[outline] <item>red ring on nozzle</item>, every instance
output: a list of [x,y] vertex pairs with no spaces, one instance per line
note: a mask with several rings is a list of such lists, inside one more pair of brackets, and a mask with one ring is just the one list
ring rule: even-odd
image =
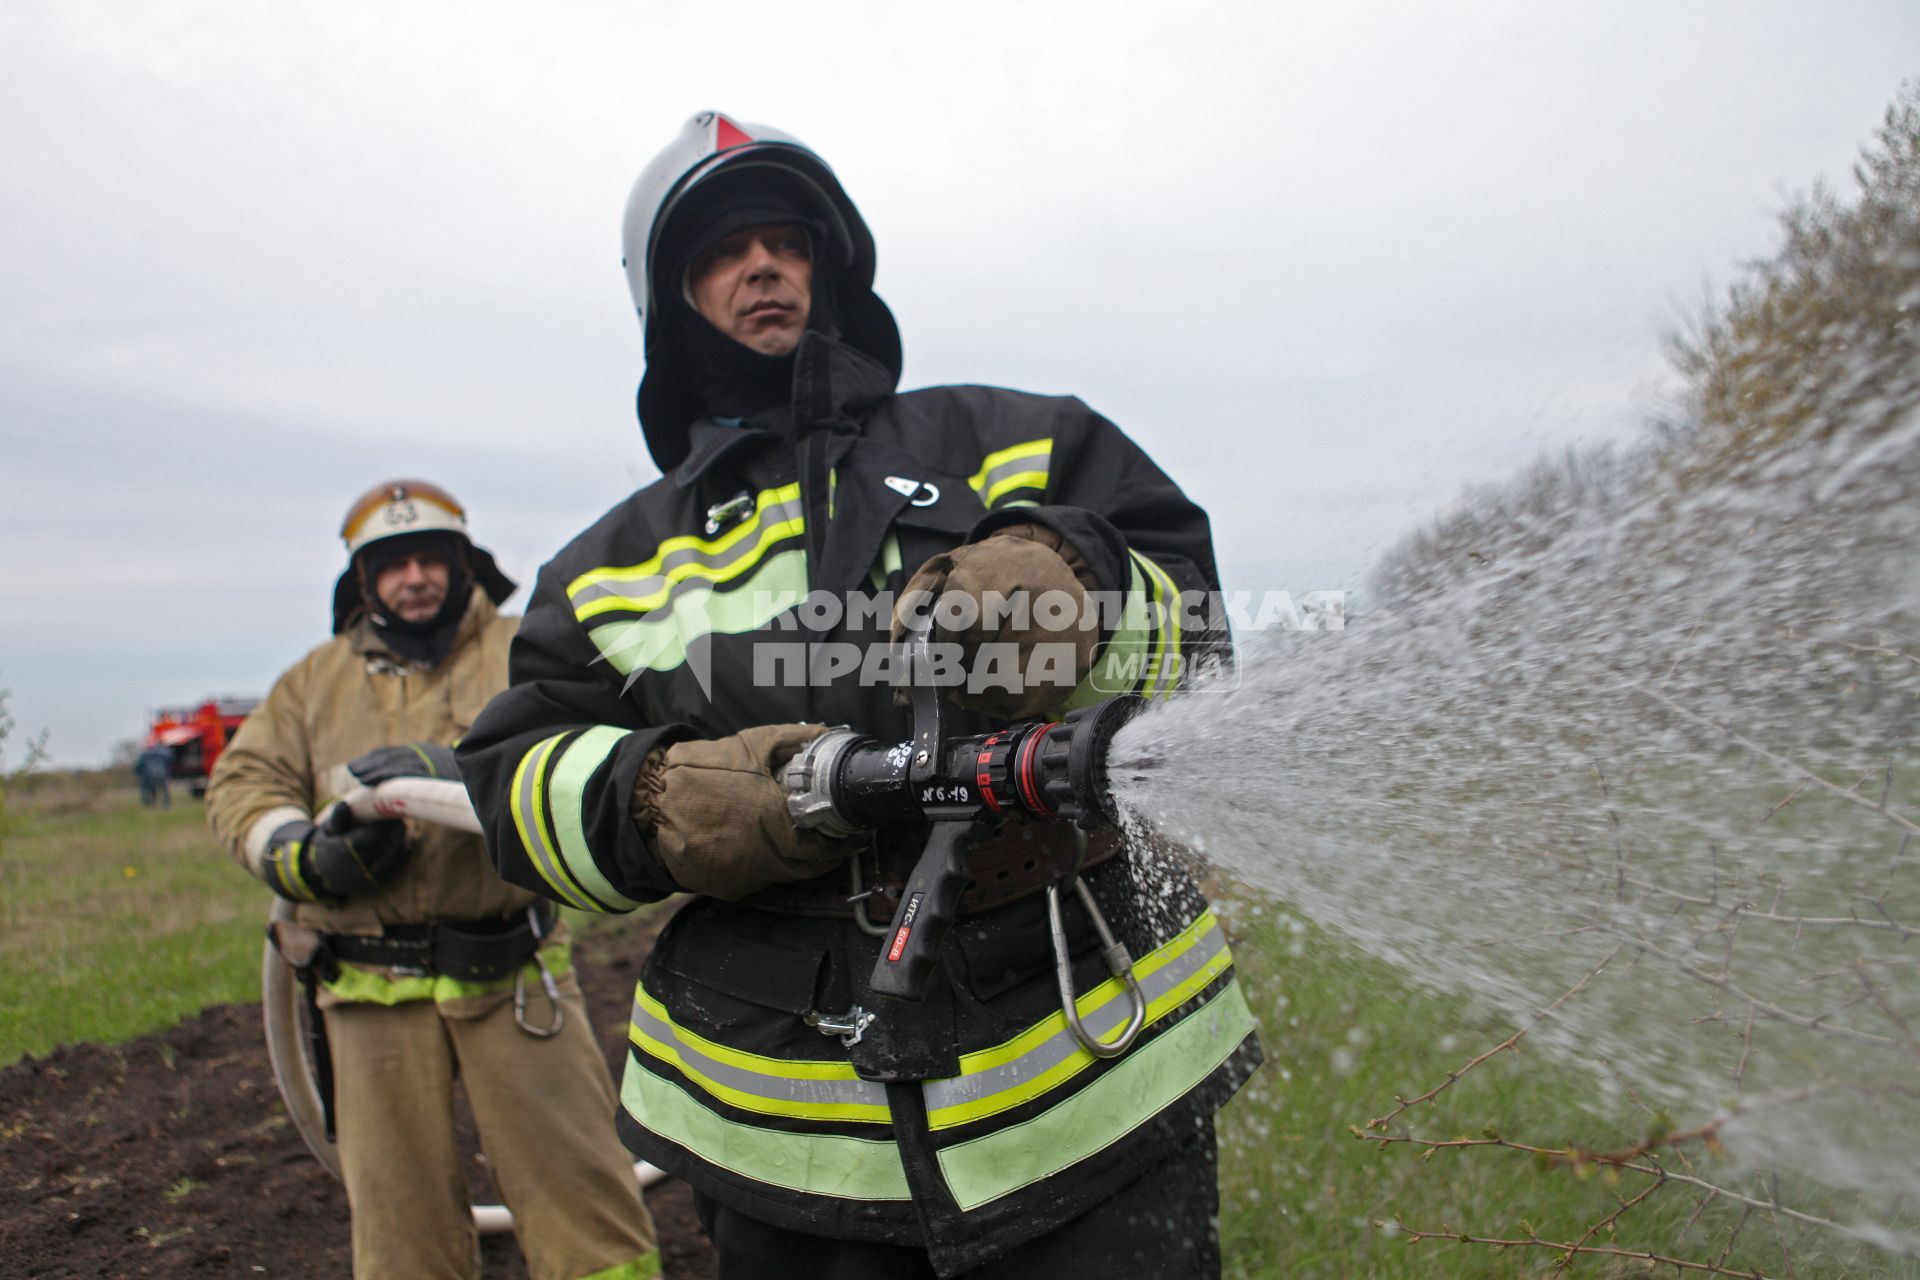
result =
[[1033,778],[1033,763],[1040,746],[1047,736],[1050,726],[1041,726],[1028,733],[1021,743],[1015,773],[1016,783],[1027,806],[1037,817],[1050,818],[1056,816],[1054,809],[1045,803],[1043,794]]
[[976,784],[990,810],[997,814],[1002,813],[1002,805],[993,790],[990,769],[991,750],[1000,740],[1001,735],[993,734],[986,738],[976,759]]

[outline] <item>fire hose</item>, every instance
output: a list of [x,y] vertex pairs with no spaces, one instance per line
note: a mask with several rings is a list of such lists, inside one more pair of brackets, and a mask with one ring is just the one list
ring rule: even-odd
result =
[[[307,1023],[309,1012],[295,972],[269,941],[262,951],[262,1003],[268,1052],[275,1081],[293,1124],[313,1156],[337,1179],[341,1174],[338,1150],[326,1135],[323,1107]],[[351,791],[341,801],[362,821],[408,817],[478,834],[481,828],[464,788],[458,781],[421,778],[401,778]],[[474,1204],[472,1211],[476,1230],[485,1235],[511,1230],[511,1212],[502,1204]],[[634,1174],[643,1188],[667,1177],[666,1173],[643,1160],[634,1164]],[[293,904],[277,897],[269,921],[291,921]]]
[[[944,732],[941,690],[935,685],[926,629],[918,629],[907,640],[913,737],[905,743],[886,744],[847,728],[835,728],[816,739],[782,771],[794,824],[839,838],[913,818],[931,823],[931,835],[902,892],[891,924],[883,928],[866,921],[863,899],[856,902],[857,920],[882,941],[870,984],[878,995],[909,1001],[923,1000],[939,961],[940,948],[969,880],[968,853],[1015,815],[1032,822],[1072,822],[1084,853],[1086,831],[1119,826],[1107,774],[1107,754],[1115,733],[1147,705],[1136,695],[1124,695],[1069,713],[1060,722],[1034,721],[979,735],[949,736]],[[1116,940],[1076,865],[1046,888],[1050,935],[1063,1014],[1074,1038],[1095,1057],[1114,1058],[1131,1046],[1145,1022],[1146,1003],[1126,948]],[[1096,928],[1108,973],[1125,985],[1131,1006],[1129,1021],[1114,1039],[1102,1040],[1081,1023],[1062,916],[1062,896],[1070,888]],[[864,899],[854,858],[854,897]]]

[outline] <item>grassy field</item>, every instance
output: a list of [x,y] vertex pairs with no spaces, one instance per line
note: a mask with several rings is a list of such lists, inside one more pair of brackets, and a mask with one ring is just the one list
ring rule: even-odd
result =
[[7,975],[7,997],[0,1005],[0,1065],[71,1042],[115,1043],[169,1026],[211,1004],[259,998],[259,955],[268,901],[261,887],[214,842],[199,804],[176,787],[173,809],[140,809],[130,783],[106,789],[83,777],[37,779],[9,795],[9,828],[0,838],[0,971]]
[[[1502,1150],[1446,1151],[1424,1162],[1413,1149],[1363,1144],[1348,1131],[1391,1108],[1395,1096],[1422,1093],[1507,1032],[1472,1020],[1456,1007],[1418,994],[1393,972],[1335,946],[1272,904],[1224,901],[1245,986],[1261,1026],[1268,1064],[1222,1118],[1222,1232],[1228,1275],[1236,1278],[1522,1276],[1554,1274],[1555,1254],[1538,1248],[1496,1249],[1444,1240],[1410,1244],[1405,1233],[1376,1223],[1487,1235],[1575,1239],[1643,1183],[1536,1170],[1524,1155]],[[119,1042],[164,1027],[210,1004],[256,999],[266,893],[214,844],[198,803],[179,795],[172,811],[141,811],[128,791],[53,781],[12,795],[11,829],[0,840],[0,963],[10,980],[0,1011],[0,1066],[68,1042]],[[1623,1136],[1597,1129],[1579,1106],[1590,1084],[1533,1056],[1501,1055],[1404,1120],[1430,1136],[1480,1135],[1489,1125],[1509,1134],[1600,1143]],[[1615,1244],[1671,1249],[1692,1203],[1675,1193],[1656,1198],[1624,1218]],[[1894,1275],[1872,1251],[1835,1257],[1796,1237],[1792,1275]],[[1680,1253],[1713,1259],[1737,1215],[1716,1209],[1690,1230]],[[1778,1274],[1779,1249],[1765,1229],[1749,1224],[1730,1262]],[[1638,1265],[1587,1258],[1573,1275],[1643,1274]]]
[[[1695,1217],[1698,1197],[1676,1183],[1658,1187],[1608,1229],[1586,1234],[1654,1184],[1652,1178],[1598,1168],[1541,1167],[1526,1153],[1488,1147],[1433,1152],[1361,1141],[1350,1131],[1445,1083],[1450,1073],[1506,1040],[1513,1027],[1477,1020],[1455,1003],[1418,993],[1394,969],[1341,948],[1276,904],[1228,899],[1219,905],[1230,918],[1238,966],[1260,1025],[1268,1063],[1222,1117],[1222,1232],[1228,1277],[1514,1277],[1559,1275],[1557,1251],[1533,1245],[1494,1246],[1451,1239],[1412,1241],[1410,1230],[1520,1241],[1531,1238],[1634,1252],[1646,1251],[1762,1276],[1916,1277],[1920,1267],[1856,1242],[1717,1202]],[[1525,1051],[1498,1054],[1396,1120],[1391,1130],[1445,1140],[1500,1136],[1534,1145],[1620,1151],[1646,1134],[1645,1113],[1596,1115],[1594,1079]],[[1700,1274],[1622,1257],[1584,1255],[1566,1275],[1604,1276]],[[1696,1165],[1668,1161],[1717,1181],[1752,1187],[1754,1181],[1695,1148]],[[1828,1193],[1780,1181],[1785,1201],[1847,1217]]]

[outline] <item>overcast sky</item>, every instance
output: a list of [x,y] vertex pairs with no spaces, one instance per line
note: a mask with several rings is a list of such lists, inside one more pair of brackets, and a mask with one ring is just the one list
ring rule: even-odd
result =
[[967,380],[1078,394],[1124,426],[1211,511],[1229,587],[1300,592],[1348,585],[1377,552],[1473,481],[1494,479],[1543,448],[1630,435],[1662,402],[1661,334],[1773,240],[1773,216],[1816,178],[1838,186],[1904,77],[1920,72],[1920,4],[1609,0],[1605,3],[858,4],[486,3],[125,3],[7,0],[0,14],[0,677],[23,729],[50,728],[56,761],[86,764],[143,730],[147,710],[216,693],[256,693],[324,634],[344,506],[374,480],[412,473],[441,481],[467,502],[479,537],[523,583],[575,530],[655,473],[631,413],[641,342],[619,267],[619,220],[632,177],[693,111],[710,106],[794,132],[826,155],[865,214],[879,242],[879,283],[906,335],[906,386]]

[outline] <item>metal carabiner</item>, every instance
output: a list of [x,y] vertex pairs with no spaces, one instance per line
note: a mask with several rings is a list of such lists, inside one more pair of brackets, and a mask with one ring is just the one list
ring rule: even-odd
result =
[[845,1047],[851,1048],[859,1043],[863,1037],[865,1029],[876,1020],[877,1013],[865,1011],[861,1006],[855,1005],[844,1015],[831,1015],[812,1010],[803,1017],[804,1023],[822,1034],[837,1037]]
[[530,1025],[525,1018],[526,1002],[525,975],[524,968],[516,974],[514,993],[514,1017],[516,1025],[525,1033],[544,1039],[557,1035],[564,1025],[565,1011],[561,1005],[557,984],[542,959],[536,954],[531,961],[537,968],[544,991],[551,1004],[553,1015],[552,1023],[544,1029]]
[[[525,1033],[543,1039],[557,1035],[564,1025],[565,1011],[560,1002],[560,995],[555,980],[536,949],[531,959],[540,977],[542,986],[553,1012],[552,1023],[544,1029],[531,1026],[525,1018],[526,998],[524,965],[516,972],[513,1003],[515,1024]],[[537,943],[544,939],[547,930],[543,927],[538,903],[527,908],[529,925]]]
[[1102,942],[1102,957],[1111,976],[1125,981],[1132,1008],[1130,1019],[1115,1041],[1104,1042],[1086,1028],[1080,1019],[1060,903],[1060,882],[1047,885],[1047,908],[1062,1010],[1067,1026],[1080,1045],[1097,1058],[1115,1058],[1130,1048],[1145,1025],[1147,1002],[1133,971],[1133,961],[1124,944],[1117,941],[1084,880],[1075,875],[1070,882],[1093,922]]

